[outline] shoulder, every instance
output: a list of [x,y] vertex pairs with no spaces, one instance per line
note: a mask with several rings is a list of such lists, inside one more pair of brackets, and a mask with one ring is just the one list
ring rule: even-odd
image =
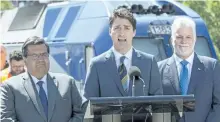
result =
[[0,72],[0,82],[3,82],[8,79],[9,69],[10,68],[7,68],[1,71]]
[[95,64],[102,63],[107,60],[106,59],[106,58],[111,56],[111,51],[109,50],[99,55],[92,58],[90,64]]
[[217,64],[218,66],[219,62],[217,59],[216,59],[205,56],[203,56],[197,55],[199,59],[204,65],[206,68],[215,68]]
[[5,68],[7,69],[2,70],[0,73],[3,74],[7,74],[9,72],[9,68]]
[[70,80],[74,80],[74,81],[76,80],[72,77],[66,74],[62,73],[56,73],[50,72],[48,73],[53,79],[62,80],[60,81],[64,80],[68,80],[66,81]]
[[211,58],[210,57],[197,55],[200,60],[205,63],[213,63],[217,62],[217,59]]
[[53,80],[54,82],[58,82],[60,85],[64,86],[69,87],[73,85],[75,86],[79,81],[76,81],[73,77],[66,74],[60,73],[54,73],[50,72],[48,73]]
[[73,77],[66,74],[60,73],[54,73],[50,72],[48,73],[52,78],[54,83],[55,81],[55,83],[58,82],[59,86],[63,86],[61,87],[65,89],[71,88],[75,88],[80,89],[81,87],[81,86],[80,82],[75,80]]
[[158,64],[159,71],[162,72],[165,68],[167,66],[168,62],[170,59],[171,58],[166,58],[168,59],[165,59],[161,61],[160,61],[156,64]]
[[161,66],[167,64],[167,63],[169,59],[168,57],[167,59],[165,59],[161,61],[158,62],[158,66]]
[[135,52],[136,52],[138,56],[140,56],[145,59],[149,60],[153,60],[154,56],[154,55],[149,54],[136,49],[135,48]]
[[23,76],[26,74],[23,73],[21,74],[20,74],[16,76],[11,77],[3,82],[1,85],[2,87],[6,87],[6,86],[11,88],[14,89],[21,89],[19,88],[23,87]]

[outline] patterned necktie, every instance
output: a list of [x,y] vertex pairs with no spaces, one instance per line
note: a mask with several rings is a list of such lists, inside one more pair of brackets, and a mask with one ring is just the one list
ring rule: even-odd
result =
[[127,88],[127,81],[128,79],[127,72],[126,68],[124,64],[124,61],[126,57],[124,56],[123,55],[120,59],[120,64],[118,70],[120,77],[121,82],[124,90],[125,90],[126,93],[128,89]]
[[42,106],[43,106],[46,117],[48,117],[48,104],[47,97],[45,91],[45,89],[44,91],[42,84],[43,86],[43,81],[38,81],[37,83],[39,86],[39,95],[41,102]]
[[180,83],[181,91],[182,95],[186,95],[187,93],[189,81],[188,83],[188,71],[187,64],[190,63],[185,60],[184,60],[180,62],[182,66],[182,69],[180,75]]

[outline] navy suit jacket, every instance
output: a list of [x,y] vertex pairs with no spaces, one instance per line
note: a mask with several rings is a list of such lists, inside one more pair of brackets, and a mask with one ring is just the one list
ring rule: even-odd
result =
[[[88,70],[85,82],[84,91],[84,95],[86,98],[93,97],[114,97],[131,96],[132,94],[132,83],[130,80],[129,91],[125,92],[122,86],[116,64],[114,54],[111,49],[106,52],[92,59],[90,66]],[[143,83],[141,81],[137,81],[136,83],[135,96],[141,96],[145,95],[143,93],[146,95],[158,95],[162,94],[162,85],[158,68],[157,64],[155,60],[152,55],[147,54],[134,49],[133,48],[132,59],[132,66],[137,66],[141,71],[142,78],[143,78],[146,85],[144,92],[143,91],[142,87]]]
[[[187,94],[194,94],[196,99],[195,102],[196,103],[195,108],[195,112],[185,113],[181,119],[182,122],[220,122],[220,65],[219,61],[216,60],[208,57],[202,56],[195,54],[194,58],[193,63],[190,81],[188,88]],[[161,75],[163,86],[163,91],[164,95],[181,95],[179,83],[179,79],[175,61],[174,56],[173,56],[160,62],[158,64]]]

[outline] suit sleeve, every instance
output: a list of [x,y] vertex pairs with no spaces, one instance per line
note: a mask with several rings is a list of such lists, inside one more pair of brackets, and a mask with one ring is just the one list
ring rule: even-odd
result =
[[84,97],[88,99],[90,97],[100,97],[99,90],[99,82],[97,70],[95,66],[95,63],[92,61],[91,60],[90,68],[88,69],[85,81],[84,90]]
[[82,106],[82,99],[83,99],[80,94],[76,86],[75,81],[74,79],[71,79],[72,83],[71,93],[72,97],[72,106],[73,104],[72,109],[73,111],[72,112],[73,116],[72,117],[69,121],[70,122],[83,122],[84,116],[84,112]]
[[213,88],[214,86],[213,91],[213,104],[212,102],[213,106],[213,112],[211,112],[210,117],[211,115],[210,119],[211,117],[211,121],[208,122],[216,122],[220,120],[220,62],[218,61],[217,60],[214,70],[214,83]]
[[149,91],[150,95],[162,95],[163,93],[162,84],[160,75],[157,63],[155,59],[156,58],[152,58],[152,65],[151,69],[150,82],[150,88],[149,86],[150,92]]
[[1,87],[0,85],[0,91],[1,95],[0,93],[1,98],[0,99],[1,99],[0,104],[1,111],[0,112],[0,118],[1,122],[20,122],[17,119],[15,111],[14,100],[14,95],[12,91],[9,86],[5,83],[3,83]]

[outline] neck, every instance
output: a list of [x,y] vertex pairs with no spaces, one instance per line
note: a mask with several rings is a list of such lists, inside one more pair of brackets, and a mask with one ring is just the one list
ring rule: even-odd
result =
[[129,53],[129,51],[131,48],[127,49],[123,49],[117,50],[116,48],[116,51],[123,55],[125,55],[128,51]]
[[30,74],[39,80],[40,80],[47,74],[41,75],[43,74],[36,74],[28,72],[30,73]]
[[187,56],[179,55],[176,53],[176,55],[180,58],[184,60],[188,58],[192,55],[192,53],[195,53],[193,52],[191,53],[188,55]]

